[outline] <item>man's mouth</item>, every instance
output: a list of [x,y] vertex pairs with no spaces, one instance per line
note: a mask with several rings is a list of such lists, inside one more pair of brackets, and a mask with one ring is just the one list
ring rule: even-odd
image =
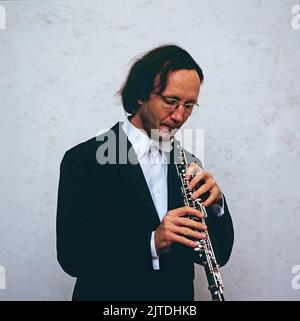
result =
[[167,124],[162,124],[159,128],[160,131],[169,131],[167,132],[175,131],[175,133],[178,129],[178,127],[175,127],[174,125],[174,127],[166,125]]

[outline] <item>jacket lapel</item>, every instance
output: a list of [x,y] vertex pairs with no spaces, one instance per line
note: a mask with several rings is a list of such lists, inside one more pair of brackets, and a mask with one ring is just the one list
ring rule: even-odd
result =
[[[132,146],[125,133],[121,127],[123,123],[119,122],[112,128],[116,134],[117,146],[117,152],[116,150],[118,167],[117,168],[119,175],[124,182],[126,182],[127,193],[129,193],[134,196],[134,200],[136,204],[140,209],[141,212],[146,214],[153,222],[154,225],[156,226],[160,224],[160,220],[153,201],[146,181],[141,167],[138,161],[137,156]],[[120,145],[125,143],[128,147],[124,149],[127,150],[126,155],[122,155],[122,161],[120,161]],[[125,159],[125,165],[124,162],[124,156],[126,156]]]

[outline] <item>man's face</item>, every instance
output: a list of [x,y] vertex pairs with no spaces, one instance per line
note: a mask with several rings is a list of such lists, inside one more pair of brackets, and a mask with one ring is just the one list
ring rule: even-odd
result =
[[[158,130],[158,134],[164,141],[169,140],[173,137],[175,133],[186,121],[191,114],[191,110],[185,110],[184,103],[196,103],[198,98],[200,87],[200,80],[197,72],[194,70],[181,69],[170,73],[168,77],[166,87],[161,94],[165,97],[176,99],[181,102],[180,106],[176,109],[172,111],[168,110],[168,107],[162,97],[152,92],[148,101],[139,101],[141,106],[136,114],[132,119],[133,124],[140,128],[144,129],[147,133],[149,137],[156,139],[152,134]],[[157,83],[158,79],[154,81]]]

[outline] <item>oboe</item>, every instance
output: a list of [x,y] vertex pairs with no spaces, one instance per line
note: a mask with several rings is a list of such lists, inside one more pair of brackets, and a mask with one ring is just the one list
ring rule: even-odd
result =
[[[224,286],[219,269],[219,266],[217,262],[209,235],[208,231],[206,230],[206,240],[196,240],[197,246],[194,250],[197,251],[200,259],[200,264],[204,266],[205,271],[208,283],[208,288],[210,292],[213,301],[225,301],[223,292],[224,290]],[[183,149],[178,142],[175,142],[177,148],[179,153],[179,158],[177,162],[175,162],[177,173],[180,179],[181,183],[182,196],[183,196],[185,205],[196,209],[200,211],[204,214],[204,217],[200,219],[192,215],[188,215],[188,218],[201,222],[203,224],[205,224],[205,218],[207,214],[205,207],[201,198],[194,200],[191,199],[191,195],[193,191],[189,190],[187,186],[189,181],[185,180],[186,171],[188,164],[185,153]]]

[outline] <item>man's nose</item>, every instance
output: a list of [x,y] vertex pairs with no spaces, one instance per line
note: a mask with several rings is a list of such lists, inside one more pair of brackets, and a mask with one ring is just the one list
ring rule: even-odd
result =
[[185,112],[185,107],[181,104],[172,112],[171,117],[173,120],[180,123],[181,122],[184,120]]

